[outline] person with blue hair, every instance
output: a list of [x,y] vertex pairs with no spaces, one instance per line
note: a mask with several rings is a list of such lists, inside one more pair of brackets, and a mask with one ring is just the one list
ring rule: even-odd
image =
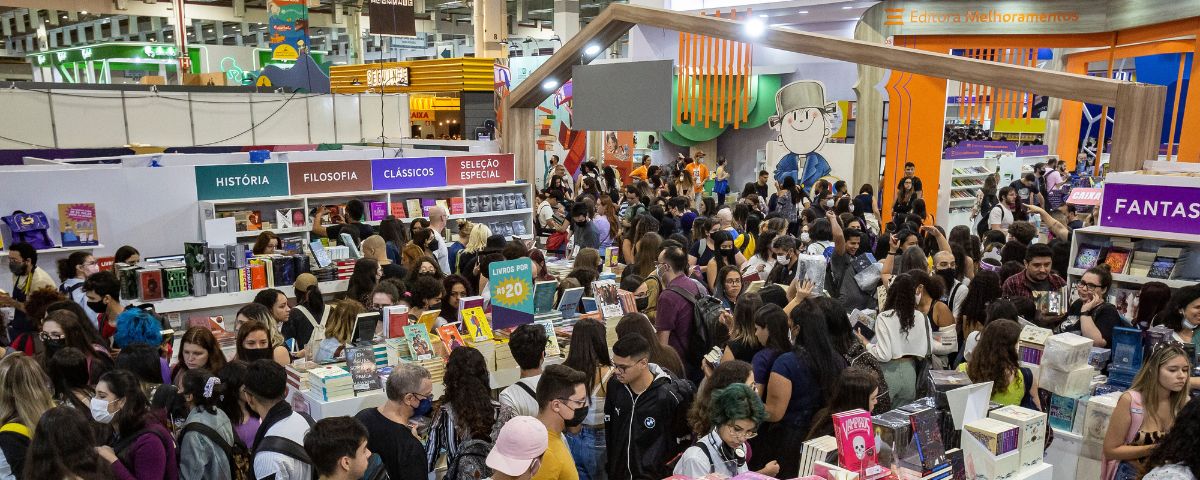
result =
[[[676,465],[673,474],[697,478],[717,473],[731,478],[748,472],[746,442],[757,435],[758,426],[767,418],[767,413],[761,400],[751,387],[743,383],[735,383],[714,392],[710,400],[709,415],[713,429],[685,451]],[[772,460],[759,472],[770,477],[779,473],[779,465]]]
[[123,348],[127,345],[135,343],[143,343],[148,345],[157,346],[163,342],[162,331],[162,323],[150,311],[139,308],[129,308],[117,316],[117,325],[116,332],[113,336],[113,346],[117,348]]

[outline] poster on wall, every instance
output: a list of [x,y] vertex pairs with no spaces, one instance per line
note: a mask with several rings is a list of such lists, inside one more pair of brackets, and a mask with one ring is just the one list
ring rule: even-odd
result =
[[308,37],[307,33],[308,17],[308,9],[306,0],[268,0],[268,7],[269,41],[273,60],[297,61],[300,55],[308,51]]
[[789,177],[808,191],[820,179],[832,172],[828,161],[818,152],[832,135],[839,116],[836,102],[826,100],[824,83],[818,81],[802,80],[781,87],[776,95],[776,114],[770,117],[769,125],[779,135],[771,141],[781,143],[788,153],[780,157],[774,167],[773,178],[780,182]]
[[632,161],[634,142],[634,136],[633,132],[616,132],[610,131],[604,133],[604,165],[616,168],[623,183],[629,183],[629,175],[632,170]]
[[369,0],[368,7],[368,15],[370,23],[370,34],[375,35],[416,36],[413,0]]
[[82,246],[94,246],[99,244],[98,238],[95,203],[77,203],[75,204],[58,204],[59,220],[59,230],[63,247]]

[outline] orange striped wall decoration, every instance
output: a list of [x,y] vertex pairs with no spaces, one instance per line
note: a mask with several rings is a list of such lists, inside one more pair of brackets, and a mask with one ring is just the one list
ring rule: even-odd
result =
[[[752,70],[752,46],[748,43],[709,37],[680,31],[677,62],[676,124],[702,125],[706,127],[730,125],[737,128],[748,119],[750,96],[749,80]],[[700,14],[743,21],[750,18],[752,12],[748,9],[740,14],[736,9],[725,12],[702,12]]]

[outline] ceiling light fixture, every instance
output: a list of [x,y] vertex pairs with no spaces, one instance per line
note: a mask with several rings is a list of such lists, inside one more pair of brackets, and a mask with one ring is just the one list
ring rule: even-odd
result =
[[558,87],[559,83],[553,79],[548,79],[542,83],[542,88],[545,90],[553,90]]
[[844,10],[849,10],[855,7],[851,6],[842,6],[844,7],[840,7]]
[[84,11],[80,11],[80,14],[83,15],[87,15],[88,13],[85,9]]
[[601,52],[601,48],[598,44],[591,44],[585,48],[584,53],[589,56],[593,56]]
[[761,18],[769,18],[769,15],[765,14],[759,14],[761,15],[757,15]]
[[751,19],[746,22],[744,28],[747,35],[752,38],[756,38],[761,36],[765,33],[766,27],[765,23],[760,19],[754,18],[756,19]]
[[809,11],[807,10],[802,10],[798,12],[799,14],[804,15],[809,14]]

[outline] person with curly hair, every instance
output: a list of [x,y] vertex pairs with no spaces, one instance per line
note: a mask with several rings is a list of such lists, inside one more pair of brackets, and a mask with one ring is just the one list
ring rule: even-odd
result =
[[1028,408],[1041,409],[1038,394],[1038,380],[1029,369],[1021,366],[1017,352],[1017,345],[1022,328],[1016,321],[1004,319],[998,319],[988,324],[984,330],[970,362],[959,364],[958,370],[967,373],[973,383],[993,382],[991,400],[1002,405],[1018,405]]
[[[700,438],[697,443],[684,451],[674,470],[674,474],[697,478],[714,473],[732,477],[748,472],[746,441],[756,436],[759,424],[766,420],[767,414],[763,404],[751,387],[742,383],[735,383],[713,393],[709,408],[709,420],[713,427],[711,432]],[[757,473],[773,477],[779,473],[780,467],[773,460]]]
[[444,379],[445,390],[443,396],[436,401],[426,446],[427,471],[435,471],[443,457],[448,460],[455,458],[461,447],[470,440],[481,440],[494,443],[502,425],[515,416],[512,410],[491,399],[490,374],[483,355],[476,349],[469,347],[459,347],[450,353],[445,370]]
[[740,360],[731,360],[720,363],[700,385],[695,398],[688,412],[688,422],[697,438],[712,430],[710,403],[713,393],[735,383],[742,383],[754,387],[754,382],[750,364]]
[[1160,442],[1146,462],[1146,467],[1150,469],[1142,480],[1195,480],[1200,477],[1200,402],[1190,401],[1179,413],[1176,419],[1176,426]]
[[1121,395],[1113,410],[1103,444],[1103,478],[1124,480],[1137,478],[1145,471],[1143,463],[1155,450],[1165,435],[1169,433],[1177,422],[1177,416],[1189,399],[1188,377],[1191,370],[1191,364],[1185,351],[1181,346],[1170,344],[1158,348],[1145,360],[1130,389]]

